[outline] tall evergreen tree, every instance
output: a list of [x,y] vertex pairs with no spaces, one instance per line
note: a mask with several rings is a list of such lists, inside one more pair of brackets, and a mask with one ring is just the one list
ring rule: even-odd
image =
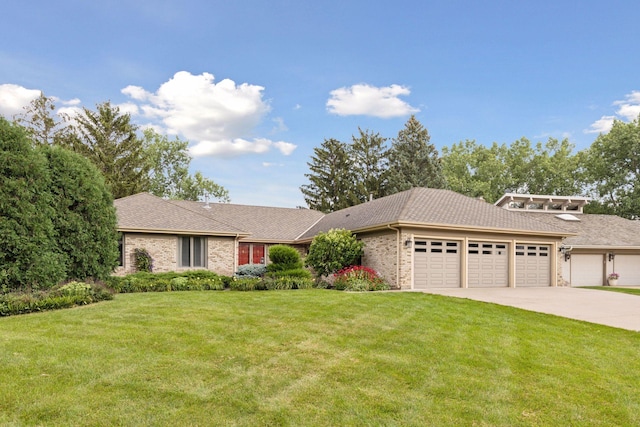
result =
[[34,150],[25,130],[18,125],[10,123],[0,116],[0,289],[38,289],[51,287],[64,278],[64,263],[62,257],[57,253],[54,241],[54,229],[51,219],[55,214],[52,195],[49,191],[50,175],[44,155]]
[[415,187],[446,188],[446,182],[443,174],[438,152],[434,145],[430,143],[430,137],[427,129],[412,115],[393,142],[389,152],[389,195]]
[[300,187],[309,208],[327,213],[358,204],[358,200],[354,192],[355,176],[348,148],[344,143],[335,139],[325,139],[321,146],[314,148],[314,155],[308,163],[311,172],[304,175],[311,183]]
[[105,280],[114,270],[118,261],[118,244],[116,212],[111,194],[107,189],[103,177],[94,165],[87,159],[78,154],[58,146],[39,146],[38,151],[42,152],[47,160],[51,178],[49,189],[52,196],[55,213],[52,217],[55,234],[54,241],[58,251],[65,260],[66,278],[83,280],[90,278]]
[[148,190],[149,186],[148,174],[149,166],[145,157],[143,141],[136,136],[137,127],[131,123],[130,115],[120,113],[119,108],[110,104],[110,101],[97,105],[96,112],[83,107],[83,112],[75,118],[71,133],[66,137],[63,143],[74,151],[88,158],[103,174],[107,185],[115,198],[119,198]]
[[354,172],[356,176],[355,189],[356,196],[359,202],[366,202],[370,197],[377,198],[385,196],[387,189],[388,162],[387,157],[387,150],[385,146],[386,138],[383,138],[379,133],[375,133],[358,128],[359,132],[359,137],[353,136],[351,145],[349,149],[350,156],[353,160]]
[[54,114],[55,110],[54,98],[46,97],[42,91],[39,97],[35,99],[26,107],[24,107],[24,113],[17,115],[15,122],[25,128],[29,134],[31,140],[37,145],[52,145],[63,135],[66,130],[65,120],[56,114]]

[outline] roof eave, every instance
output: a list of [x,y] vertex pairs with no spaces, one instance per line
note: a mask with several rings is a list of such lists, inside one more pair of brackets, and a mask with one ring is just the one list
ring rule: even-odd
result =
[[242,237],[249,236],[249,233],[239,232],[219,232],[208,230],[188,230],[170,229],[152,228],[130,227],[117,227],[117,231],[121,232],[130,233],[164,234],[185,235],[203,235],[210,236],[233,237]]

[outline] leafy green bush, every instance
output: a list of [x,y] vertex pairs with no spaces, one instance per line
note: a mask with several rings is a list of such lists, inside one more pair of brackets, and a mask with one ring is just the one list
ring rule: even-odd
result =
[[237,271],[236,271],[235,275],[240,278],[253,278],[262,277],[267,271],[267,267],[262,264],[246,264],[238,267]]
[[113,293],[103,285],[96,283],[89,284],[81,282],[70,282],[70,283],[52,288],[46,291],[37,291],[26,293],[10,293],[0,294],[0,316],[5,316],[74,307],[72,306],[85,305],[100,301],[113,299]]
[[222,278],[215,273],[205,270],[192,270],[183,273],[171,272],[157,273],[139,272],[120,277],[112,276],[107,280],[107,284],[115,291],[119,293],[152,292],[181,291],[194,290],[223,290],[225,287],[225,283]]
[[290,277],[303,278],[311,279],[312,277],[311,272],[303,268],[297,268],[297,269],[278,271],[269,272],[265,274],[265,277],[270,278]]
[[309,277],[281,276],[283,277],[270,277],[263,279],[263,284],[266,290],[279,290],[302,289],[309,289],[314,287],[314,281]]
[[230,290],[241,291],[250,291],[266,289],[264,285],[262,280],[258,278],[252,278],[249,277],[245,278],[235,278],[231,281],[230,286]]
[[319,233],[313,240],[310,246],[309,253],[306,259],[306,264],[312,268],[318,278],[332,274],[347,266],[355,264],[363,253],[364,243],[357,240],[355,236],[349,231],[344,229],[333,229],[325,233]]
[[387,290],[391,288],[374,270],[368,267],[360,266],[351,266],[341,270],[334,275],[334,286],[336,290],[357,291],[370,291]]
[[299,252],[293,247],[286,245],[274,245],[269,248],[269,258],[271,262],[266,268],[270,272],[299,269],[303,267],[303,266]]
[[143,248],[134,248],[134,262],[137,272],[153,272],[153,260],[151,256],[147,250]]

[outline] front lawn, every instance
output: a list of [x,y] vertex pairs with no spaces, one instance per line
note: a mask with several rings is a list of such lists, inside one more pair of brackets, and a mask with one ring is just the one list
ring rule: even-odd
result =
[[346,293],[322,290],[259,292],[178,292],[117,295],[115,300],[78,308],[0,319],[0,425],[165,425],[169,426],[270,425],[343,426],[347,425],[484,426],[576,425],[583,426],[640,425],[640,334],[633,332],[478,302],[417,293]]

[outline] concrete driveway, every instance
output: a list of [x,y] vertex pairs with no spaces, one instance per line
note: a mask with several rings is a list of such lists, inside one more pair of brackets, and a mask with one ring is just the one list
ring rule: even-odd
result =
[[640,331],[640,296],[626,294],[615,292],[565,287],[550,287],[546,288],[517,288],[449,289],[431,289],[424,292],[428,293],[463,298],[515,307],[531,311],[544,313],[635,331]]

